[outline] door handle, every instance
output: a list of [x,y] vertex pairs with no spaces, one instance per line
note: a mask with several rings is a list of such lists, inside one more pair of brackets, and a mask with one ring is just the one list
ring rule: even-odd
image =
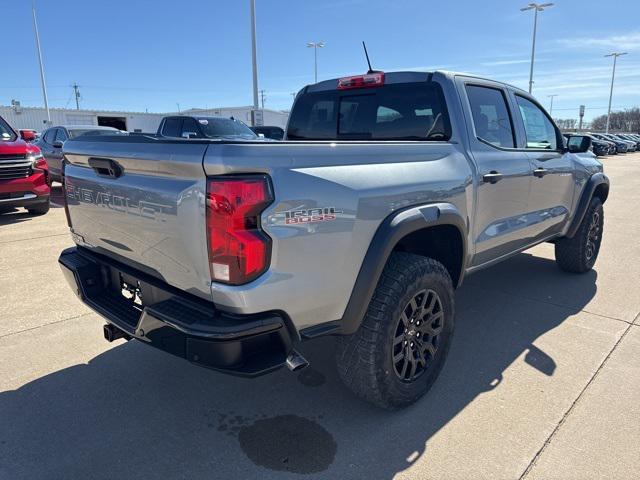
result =
[[540,167],[533,171],[534,176],[541,178],[550,172],[547,169]]
[[121,176],[124,170],[118,163],[111,159],[99,158],[91,157],[88,161],[89,166],[99,175],[102,176],[114,178],[117,178]]
[[482,180],[483,178],[483,182],[487,183],[494,184],[501,180],[504,176],[502,174],[494,170],[493,170],[488,173],[483,175]]

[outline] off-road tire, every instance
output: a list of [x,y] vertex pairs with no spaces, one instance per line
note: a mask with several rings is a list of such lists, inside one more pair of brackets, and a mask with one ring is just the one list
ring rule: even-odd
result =
[[50,202],[47,198],[46,202],[42,202],[41,204],[34,205],[27,208],[29,214],[34,215],[43,215],[47,213],[49,211],[50,207]]
[[[430,389],[443,367],[452,338],[454,326],[454,290],[449,273],[442,264],[430,258],[402,252],[395,252],[390,257],[383,271],[365,316],[358,330],[352,335],[338,337],[337,364],[339,374],[344,383],[358,396],[384,409],[392,410],[406,407],[419,399]],[[394,361],[394,353],[400,344],[406,343],[406,339],[398,342],[399,335],[407,335],[407,329],[400,325],[408,323],[407,308],[421,301],[420,295],[422,291],[435,293],[442,312],[440,323],[429,324],[428,318],[435,318],[436,314],[425,314],[422,326],[418,328],[413,322],[410,332],[415,340],[416,330],[429,329],[422,333],[422,340],[430,338],[435,350],[434,354],[419,349],[422,360],[429,354],[429,361],[422,366],[421,373],[415,379],[405,380],[400,377],[401,369]],[[437,325],[440,334],[430,336],[427,332],[436,332],[432,325]],[[422,312],[427,312],[426,305]],[[434,301],[431,295],[429,302]]]
[[571,238],[562,238],[555,242],[555,258],[558,265],[562,270],[573,273],[585,273],[593,268],[599,252],[602,239],[604,222],[604,213],[601,200],[597,197],[593,197],[581,223],[575,235]]

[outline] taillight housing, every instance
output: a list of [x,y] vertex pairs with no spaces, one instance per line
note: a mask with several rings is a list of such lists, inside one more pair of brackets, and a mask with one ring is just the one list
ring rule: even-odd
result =
[[261,228],[260,215],[274,200],[269,178],[265,175],[215,177],[207,179],[206,224],[211,281],[237,285],[248,283],[262,274],[269,266],[271,251],[271,239]]
[[363,88],[380,87],[384,85],[385,79],[385,74],[382,72],[375,72],[362,75],[339,78],[337,88],[339,90]]

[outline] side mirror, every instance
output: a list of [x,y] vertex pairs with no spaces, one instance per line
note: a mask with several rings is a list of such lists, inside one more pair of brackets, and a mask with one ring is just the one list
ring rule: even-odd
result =
[[34,132],[30,130],[20,130],[20,137],[25,141],[29,142],[35,140],[36,138],[35,132]]
[[258,137],[262,139],[266,138],[265,137],[265,134],[263,133],[258,133]]
[[62,148],[63,146],[63,142],[59,140],[57,140],[52,143],[53,147],[58,148]]
[[567,140],[567,148],[568,152],[573,153],[583,153],[588,151],[591,146],[592,142],[590,136],[574,135],[570,135]]
[[183,138],[191,139],[198,138],[198,136],[196,132],[183,132],[182,135]]

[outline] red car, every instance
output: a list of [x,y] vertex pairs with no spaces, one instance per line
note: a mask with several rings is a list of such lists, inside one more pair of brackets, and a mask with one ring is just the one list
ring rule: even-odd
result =
[[22,207],[26,209],[32,214],[39,215],[47,213],[49,209],[50,185],[50,177],[47,165],[38,147],[27,142],[36,136],[32,133],[26,131],[22,133],[22,138],[14,131],[4,119],[0,116],[0,211],[17,207]]

